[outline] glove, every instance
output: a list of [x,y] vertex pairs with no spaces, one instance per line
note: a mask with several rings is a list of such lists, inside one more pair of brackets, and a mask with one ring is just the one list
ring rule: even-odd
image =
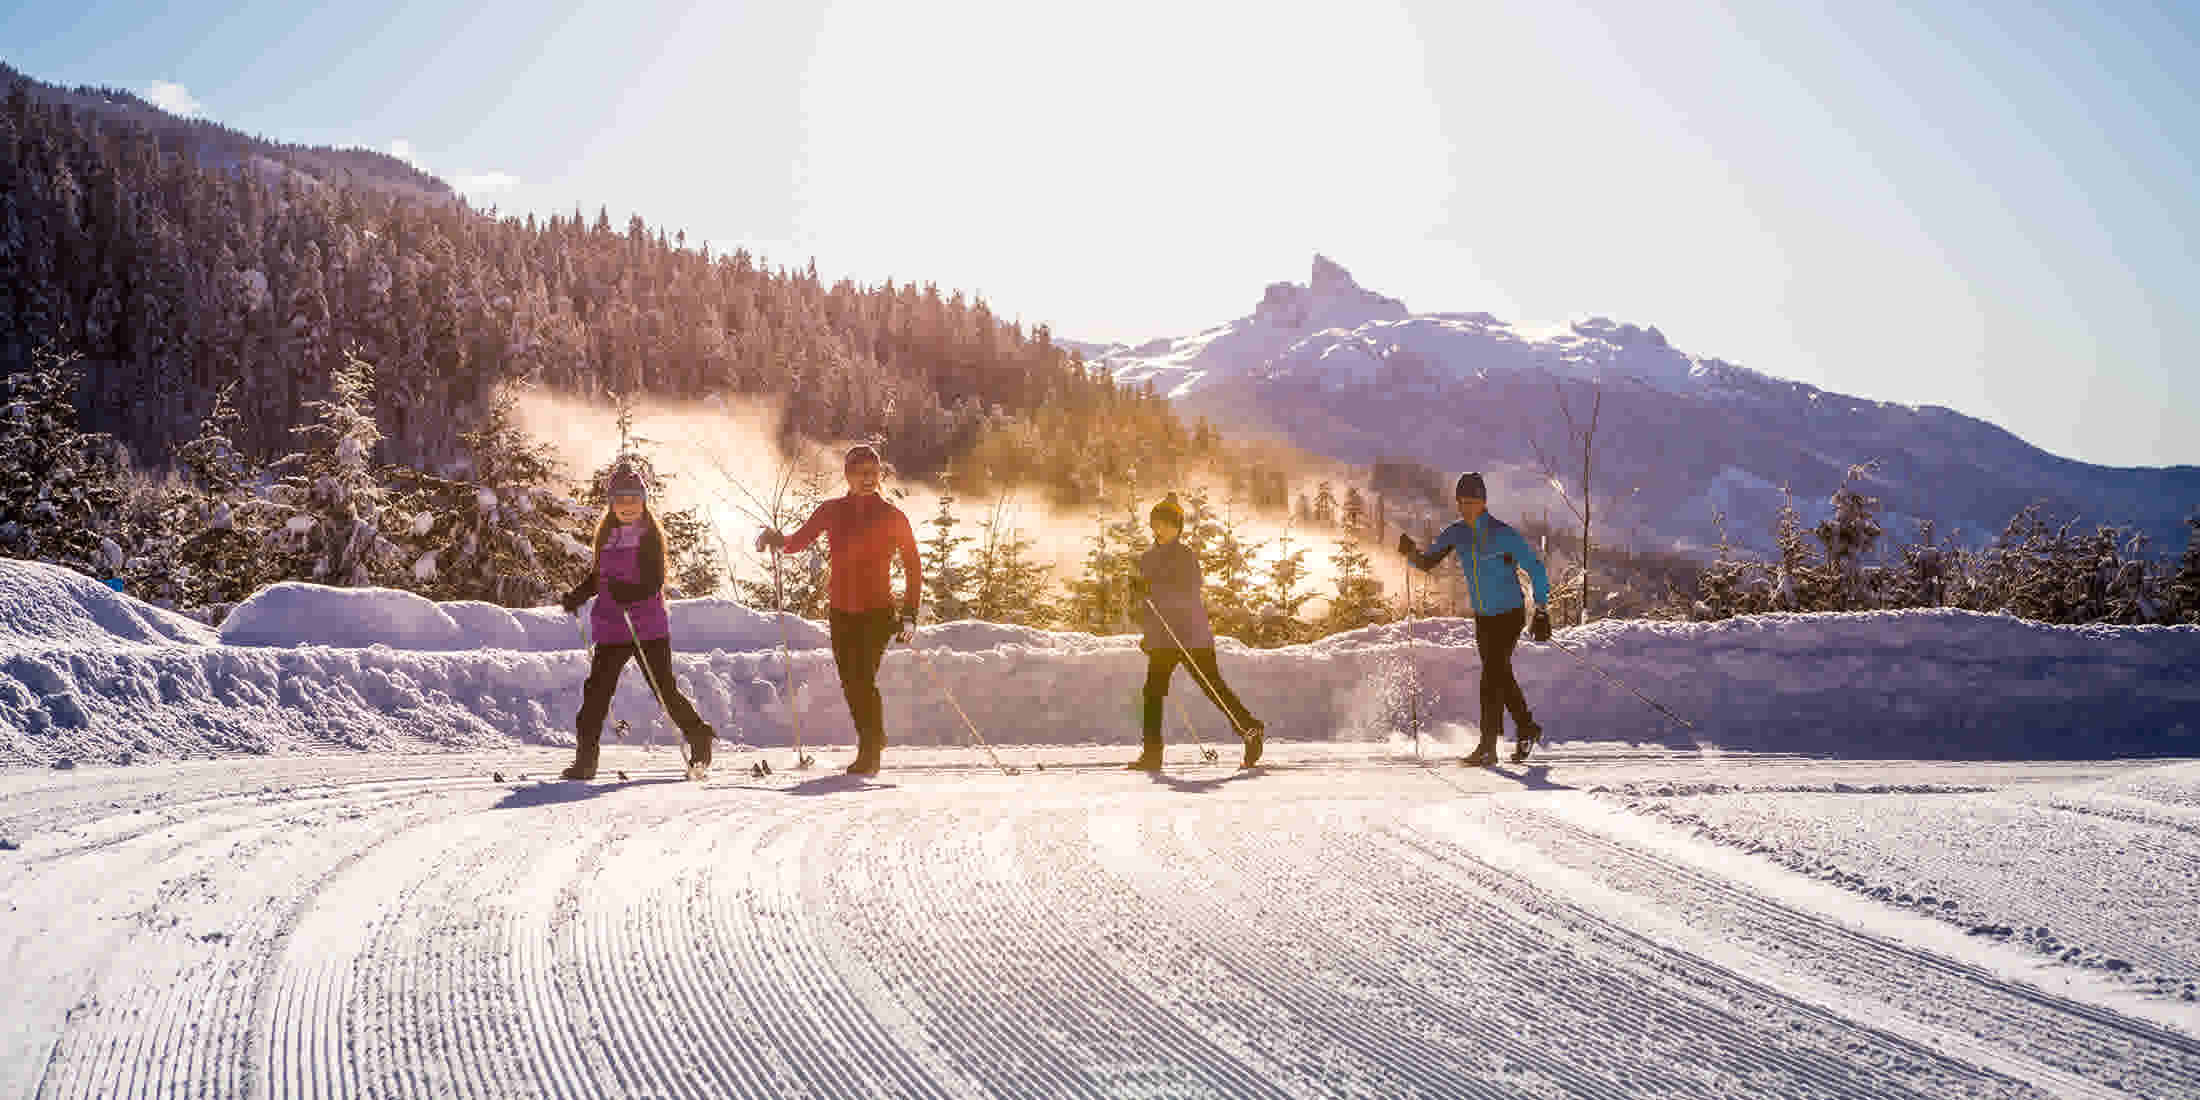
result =
[[779,531],[769,528],[760,530],[755,540],[754,547],[759,554],[767,549],[778,551],[784,544],[785,538]]
[[1417,546],[1409,534],[1401,533],[1397,545],[1397,553],[1410,556],[1417,553]]
[[576,599],[573,595],[569,594],[561,599],[560,607],[569,615],[577,615],[579,609],[585,601],[584,599]]
[[1534,612],[1530,629],[1531,638],[1538,643],[1548,642],[1551,638],[1552,628],[1547,609],[1539,606]]

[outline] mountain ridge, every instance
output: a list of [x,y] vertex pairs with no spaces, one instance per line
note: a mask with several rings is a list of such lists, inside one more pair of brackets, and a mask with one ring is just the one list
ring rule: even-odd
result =
[[[1342,266],[1317,253],[1308,283],[1270,283],[1253,312],[1187,337],[1104,345],[1066,343],[1125,383],[1146,384],[1224,429],[1279,434],[1300,446],[1342,461],[1410,460],[1444,468],[1488,469],[1513,491],[1560,511],[1535,450],[1557,457],[1567,436],[1557,394],[1583,419],[1600,388],[1604,402],[1593,487],[1612,522],[1698,549],[1716,543],[1721,517],[1737,544],[1766,548],[1784,484],[1807,519],[1818,519],[1850,466],[1879,460],[1863,491],[1881,497],[1890,537],[1907,540],[1922,519],[1974,546],[1991,539],[2020,508],[2038,501],[2060,517],[2135,527],[2163,554],[2183,546],[2184,517],[2200,507],[2200,466],[2109,467],[2051,454],[1997,424],[1950,408],[1858,398],[1676,348],[1657,327],[1590,315],[1553,330],[1533,331],[1481,311],[1409,312],[1402,303],[1359,286]],[[1578,459],[1558,469],[1570,492],[1578,492]]]

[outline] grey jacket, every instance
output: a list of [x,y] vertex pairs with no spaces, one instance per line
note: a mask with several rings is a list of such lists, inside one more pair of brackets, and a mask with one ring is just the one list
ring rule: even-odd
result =
[[1153,546],[1141,556],[1137,565],[1146,587],[1145,599],[1138,606],[1143,627],[1142,650],[1214,648],[1215,641],[1202,598],[1203,579],[1197,555],[1180,541]]

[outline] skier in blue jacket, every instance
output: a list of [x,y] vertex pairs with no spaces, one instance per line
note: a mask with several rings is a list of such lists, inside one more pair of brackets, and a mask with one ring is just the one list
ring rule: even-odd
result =
[[1511,658],[1528,618],[1515,568],[1526,568],[1532,585],[1535,606],[1531,636],[1538,642],[1549,641],[1551,630],[1548,614],[1549,581],[1543,564],[1524,536],[1488,513],[1486,486],[1479,472],[1467,472],[1458,479],[1454,492],[1461,520],[1448,526],[1423,553],[1408,535],[1401,534],[1397,550],[1426,573],[1456,550],[1468,585],[1478,650],[1483,663],[1480,685],[1481,728],[1479,745],[1465,760],[1470,765],[1494,765],[1505,710],[1511,710],[1517,732],[1513,762],[1524,762],[1541,735],[1512,669]]

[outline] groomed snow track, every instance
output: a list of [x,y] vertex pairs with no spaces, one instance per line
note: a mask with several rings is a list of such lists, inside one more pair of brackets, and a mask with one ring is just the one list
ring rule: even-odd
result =
[[[733,753],[708,784],[680,783],[671,756],[614,750],[596,784],[543,783],[552,755],[292,758],[0,775],[0,881],[7,1010],[0,1026],[0,1094],[43,1097],[980,1096],[2180,1097],[2200,1095],[2200,1048],[2190,1004],[2142,996],[1709,841],[1591,791],[1707,774],[1694,754],[1616,753],[1492,773],[1280,744],[1278,766],[1248,772],[1179,763],[1158,780],[1098,766],[1122,750],[1050,750],[1050,768],[1013,778],[969,766],[968,752],[898,751],[876,783],[815,772],[750,779]],[[1778,788],[1903,782],[1904,799],[2138,772],[2146,765],[1842,764],[1729,755],[1715,765],[1722,783]],[[2193,835],[2165,829],[2160,841],[2194,852]]]

